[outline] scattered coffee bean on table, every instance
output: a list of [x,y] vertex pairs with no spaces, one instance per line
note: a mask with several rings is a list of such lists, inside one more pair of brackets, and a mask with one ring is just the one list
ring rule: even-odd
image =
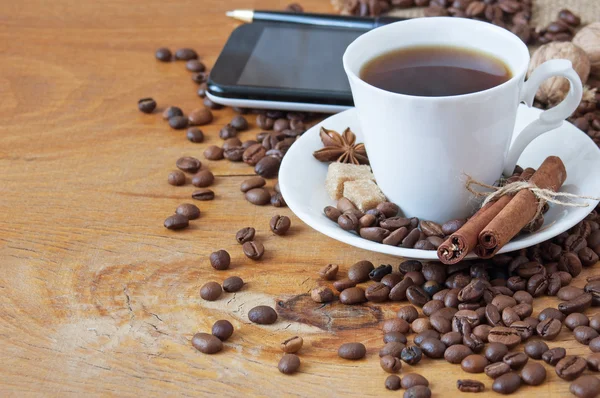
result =
[[152,113],[155,109],[157,105],[155,100],[151,98],[143,98],[138,101],[138,109],[142,112],[148,114]]
[[165,220],[164,224],[165,228],[169,229],[170,230],[180,230],[188,227],[189,225],[189,219],[185,216],[179,214],[175,214],[175,215],[170,216]]
[[275,215],[271,218],[270,223],[270,227],[271,231],[277,235],[285,235],[290,228],[291,224],[291,220],[286,216]]
[[504,374],[495,379],[492,385],[492,390],[498,393],[503,394],[511,394],[518,390],[521,385],[521,379],[519,375],[513,372],[508,373]]
[[[422,351],[419,347],[415,346],[410,346],[404,348],[401,353],[401,359],[405,362],[410,365],[416,365],[421,361],[422,357]],[[405,337],[404,343],[406,343],[406,339]],[[384,340],[385,342],[385,337]]]
[[155,53],[155,57],[158,61],[165,62],[170,62],[172,59],[172,55],[171,51],[167,48],[162,47],[158,49],[157,49]]
[[299,351],[302,347],[303,345],[303,340],[302,338],[298,336],[294,336],[294,337],[288,339],[284,341],[280,344],[280,347],[284,352],[289,353],[295,353]]
[[211,332],[215,336],[221,340],[221,341],[225,341],[231,337],[234,331],[234,327],[229,321],[225,320],[218,320],[213,324]]
[[461,380],[457,380],[457,388],[462,392],[471,392],[475,393],[482,392],[485,390],[485,385],[481,382],[475,380],[463,379],[459,379]]
[[464,345],[460,344],[456,344],[449,347],[445,350],[444,355],[444,359],[448,362],[452,364],[461,364],[464,359],[471,355],[473,355],[473,351],[468,347]]
[[315,287],[311,292],[311,299],[316,302],[319,303],[326,303],[330,302],[334,300],[335,296],[333,292],[329,287],[325,286]]
[[393,341],[403,343],[401,344],[405,344],[407,343],[407,339],[405,335],[403,333],[393,331],[395,332],[389,332],[384,334],[383,338],[383,342],[386,343]]
[[542,384],[546,377],[546,371],[543,365],[537,362],[531,362],[524,366],[521,372],[521,378],[525,384],[535,386]]
[[547,363],[553,366],[554,366],[561,360],[566,357],[566,351],[565,349],[561,347],[556,347],[558,348],[552,348],[547,351],[542,355],[542,359]]
[[[340,294],[339,299],[342,304],[350,305],[354,305],[363,303],[367,301],[366,298],[364,289],[359,287],[350,287],[343,290]],[[335,283],[334,286],[335,288]]]
[[407,389],[420,385],[425,386],[429,386],[429,383],[427,379],[421,375],[416,373],[406,373],[403,378],[401,383],[402,387],[402,388]]
[[361,343],[344,343],[339,347],[338,352],[338,356],[344,359],[354,360],[358,360],[364,358],[366,354],[366,347]]
[[525,344],[524,349],[525,353],[530,357],[537,360],[541,360],[544,353],[548,351],[549,349],[548,345],[544,342],[539,340],[530,341]]
[[279,371],[284,374],[292,374],[298,371],[300,367],[300,361],[299,357],[295,354],[291,353],[285,353],[280,360],[278,366]]
[[387,377],[385,381],[385,385],[386,389],[393,391],[399,390],[401,387],[401,378],[395,375],[391,375]]
[[270,194],[267,189],[263,188],[253,188],[246,192],[245,195],[246,200],[252,204],[262,206],[270,203]]
[[587,367],[587,362],[583,358],[576,356],[566,356],[557,363],[555,369],[556,374],[561,378],[565,380],[570,381],[574,380],[580,376],[584,372]]
[[215,252],[211,253],[210,258],[210,262],[212,267],[217,270],[225,270],[229,268],[231,260],[228,252],[224,250],[220,250]]
[[204,300],[211,301],[215,301],[220,297],[222,293],[222,289],[221,285],[216,282],[207,282],[201,287],[200,291],[200,295]]
[[193,192],[191,196],[193,199],[201,201],[209,201],[214,199],[215,195],[213,191],[209,189],[205,188],[204,189],[200,189]]
[[205,149],[204,153],[203,153],[206,159],[211,160],[222,160],[224,157],[224,153],[223,149],[217,146],[213,145],[211,145]]
[[388,355],[390,355],[394,357],[399,358],[401,357],[401,353],[405,346],[403,343],[395,342],[390,342],[383,345],[385,346],[381,348],[379,352],[379,356],[382,357]]
[[180,205],[176,208],[176,214],[184,216],[189,220],[193,220],[199,218],[200,216],[200,209],[196,206],[192,204],[185,203]]
[[600,380],[598,377],[591,375],[586,375],[578,378],[578,379],[571,383],[569,391],[574,395],[579,398],[592,398],[596,397],[600,395]]
[[233,127],[238,131],[244,131],[248,129],[249,125],[248,126],[248,121],[243,116],[239,115],[234,117],[230,123],[231,126]]
[[564,323],[569,329],[573,330],[579,326],[588,326],[589,324],[589,319],[585,314],[579,313],[573,313],[568,315],[565,319]]
[[278,317],[277,312],[272,308],[268,306],[263,305],[252,308],[249,312],[248,315],[250,321],[254,323],[264,325],[271,324],[275,323]]
[[166,120],[170,119],[171,117],[178,116],[182,116],[184,115],[182,110],[178,107],[174,106],[169,106],[163,111],[162,116],[163,119]]
[[426,386],[419,385],[410,388],[403,394],[403,398],[430,398],[431,396],[431,390]]
[[474,354],[468,356],[462,360],[461,365],[462,370],[469,373],[483,373],[486,366],[489,365],[489,361],[485,357],[481,355]]
[[178,60],[182,60],[187,61],[193,59],[197,59],[198,55],[195,50],[194,50],[190,48],[181,48],[175,51],[175,59]]
[[485,356],[489,361],[493,363],[502,361],[502,360],[509,350],[507,346],[501,343],[490,343],[485,349]]
[[255,260],[259,260],[263,257],[265,250],[263,244],[259,242],[255,241],[250,241],[243,243],[242,248],[245,255],[250,259]]
[[408,333],[410,329],[410,324],[402,318],[393,318],[385,321],[382,326],[382,330],[384,334],[394,332],[398,332],[404,334]]
[[201,162],[197,159],[193,157],[180,157],[176,162],[176,167],[185,172],[193,173],[197,172],[200,168],[201,166]]
[[336,278],[339,268],[339,266],[335,264],[328,264],[319,271],[319,273],[320,277],[326,280],[333,280]]
[[484,372],[487,376],[493,379],[495,379],[511,371],[511,369],[509,365],[503,362],[497,362],[489,365],[485,367]]
[[188,127],[188,119],[184,116],[174,116],[170,118],[169,118],[168,122],[169,126],[173,129],[178,130],[184,129]]
[[238,291],[243,287],[244,284],[243,279],[237,276],[231,276],[224,280],[223,285],[223,290],[226,292],[230,293],[234,293]]
[[399,373],[402,367],[402,363],[400,359],[394,356],[390,355],[385,355],[380,358],[380,365],[385,372],[390,373]]
[[524,353],[520,352],[513,352],[506,354],[503,358],[503,362],[508,364],[511,368],[512,369],[519,369],[525,365],[528,361],[529,357]]
[[221,351],[223,347],[222,341],[217,337],[207,333],[196,333],[193,337],[191,342],[194,348],[203,353],[208,354],[214,354]]
[[263,177],[255,176],[257,177],[252,177],[243,181],[240,186],[240,190],[245,193],[253,189],[257,188],[261,188],[266,185],[266,181]]
[[359,261],[351,266],[348,271],[348,278],[356,283],[360,283],[368,281],[370,272],[374,270],[374,266],[371,262],[366,260],[361,260],[363,261]]
[[181,186],[185,184],[186,180],[185,174],[182,171],[178,170],[174,170],[169,173],[168,178],[168,182],[170,185],[177,186]]
[[266,156],[260,160],[255,166],[255,172],[262,177],[267,178],[273,178],[277,177],[281,161],[277,158],[272,156]]
[[190,142],[195,143],[202,143],[204,140],[204,136],[203,131],[195,127],[194,127],[187,129],[186,136],[187,138]]
[[341,292],[349,288],[355,287],[356,286],[356,282],[349,280],[351,279],[346,278],[344,279],[338,280],[334,282],[333,283],[333,287],[339,292]]
[[590,370],[597,372],[599,372],[600,370],[600,353],[595,353],[588,356],[587,361],[588,366]]
[[210,109],[203,108],[199,108],[192,111],[188,116],[188,121],[189,125],[194,126],[200,126],[210,124],[213,120],[213,115]]
[[250,227],[246,227],[241,229],[236,233],[236,241],[241,244],[254,240],[255,234],[256,232],[254,228]]
[[213,184],[215,178],[214,177],[213,173],[208,170],[202,170],[195,174],[192,178],[192,185],[203,188],[203,187],[207,187]]

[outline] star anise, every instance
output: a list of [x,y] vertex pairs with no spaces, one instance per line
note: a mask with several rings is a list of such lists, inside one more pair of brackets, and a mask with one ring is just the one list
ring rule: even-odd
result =
[[314,152],[313,155],[316,159],[322,162],[330,162],[335,161],[343,163],[362,164],[369,164],[369,162],[364,144],[362,143],[355,144],[356,138],[355,134],[348,127],[341,135],[335,131],[326,129],[322,127],[320,131],[320,137],[325,147]]

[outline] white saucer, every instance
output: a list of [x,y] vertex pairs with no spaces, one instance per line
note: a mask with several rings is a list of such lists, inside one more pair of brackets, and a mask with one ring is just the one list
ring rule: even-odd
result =
[[[430,260],[437,260],[436,252],[390,246],[367,240],[342,229],[323,214],[324,207],[336,204],[328,196],[324,187],[328,164],[317,161],[312,155],[314,151],[322,147],[318,132],[321,126],[341,132],[349,126],[357,137],[357,142],[364,142],[360,129],[355,108],[330,117],[307,131],[289,150],[283,160],[279,173],[279,185],[288,206],[300,219],[313,228],[330,237],[353,246],[372,251],[407,258]],[[588,136],[566,121],[563,126],[536,139],[527,147],[518,162],[520,166],[537,168],[548,155],[558,155],[566,165],[568,178],[560,191],[589,196],[600,196],[600,150]],[[569,229],[580,221],[596,207],[598,201],[589,201],[589,207],[563,207],[553,206],[545,216],[545,223],[541,230],[534,233],[518,237],[505,246],[499,253],[515,251],[548,240]],[[541,111],[521,105],[518,112],[515,130],[519,132],[529,123],[537,118]],[[468,254],[467,259],[477,258],[474,254]]]

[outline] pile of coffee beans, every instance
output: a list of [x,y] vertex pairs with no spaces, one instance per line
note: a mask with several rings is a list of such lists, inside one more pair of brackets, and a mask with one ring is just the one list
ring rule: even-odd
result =
[[557,20],[551,23],[546,27],[538,31],[538,44],[545,44],[554,41],[570,41],[574,38],[575,29],[581,25],[581,18],[568,9],[562,9],[557,16]]
[[536,37],[536,33],[529,23],[532,17],[532,8],[533,0],[409,0],[332,0],[335,9],[343,14],[362,16],[376,16],[387,12],[393,8],[427,7],[423,12],[426,17],[448,16],[466,18],[489,22],[493,24],[510,30],[526,43],[532,43]]

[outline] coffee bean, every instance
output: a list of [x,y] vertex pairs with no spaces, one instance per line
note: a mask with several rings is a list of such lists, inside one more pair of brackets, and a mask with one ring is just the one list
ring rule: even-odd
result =
[[576,312],[582,312],[591,306],[592,302],[592,294],[588,293],[585,293],[570,301],[559,303],[558,308],[563,314],[570,314]]
[[340,303],[348,305],[353,305],[363,303],[367,301],[364,289],[357,287],[351,287],[343,290],[339,297]]
[[600,332],[600,314],[598,314],[591,317],[589,322],[589,326],[593,328],[597,331]]
[[495,296],[491,302],[498,310],[498,311],[502,312],[505,308],[509,307],[513,307],[517,304],[516,300],[512,297],[506,295],[500,294]]
[[412,271],[405,274],[405,279],[412,279],[415,285],[421,286],[425,283],[425,279],[422,273],[420,272]]
[[209,301],[214,301],[218,299],[222,294],[222,290],[221,286],[216,282],[208,282],[202,286],[200,290],[200,295],[202,299]]
[[182,60],[187,61],[193,59],[197,59],[198,55],[195,50],[194,50],[190,48],[179,48],[175,53],[175,59],[178,60]]
[[600,391],[600,380],[598,377],[590,375],[586,375],[578,378],[578,379],[571,383],[569,390],[572,394],[580,398],[592,398],[597,397]]
[[168,48],[162,47],[158,49],[157,49],[155,53],[155,57],[158,61],[165,62],[170,62],[172,58],[172,54],[171,52]]
[[344,343],[339,347],[338,352],[338,356],[344,359],[353,360],[363,359],[366,354],[366,347],[361,343]]
[[288,339],[284,341],[280,344],[280,347],[284,353],[295,353],[299,351],[302,347],[303,345],[303,340],[302,338],[298,336],[294,336],[294,337]]
[[182,171],[178,170],[174,170],[176,171],[171,171],[168,176],[168,183],[171,185],[176,186],[180,186],[185,184],[186,180],[185,174]]
[[244,150],[242,157],[242,160],[247,164],[254,166],[263,158],[266,156],[266,149],[260,144],[255,144]]
[[212,334],[218,338],[222,341],[226,341],[230,337],[231,337],[234,331],[233,325],[229,321],[225,320],[219,320],[214,323],[212,327]]
[[536,329],[537,333],[542,339],[547,340],[552,340],[556,338],[560,332],[562,325],[560,320],[553,318],[549,318],[539,323]]
[[587,367],[587,362],[583,358],[576,356],[566,356],[557,363],[555,369],[556,374],[561,378],[565,380],[570,381],[574,380],[580,376],[584,372]]
[[587,361],[588,366],[590,370],[597,372],[600,371],[600,353],[595,353],[588,356]]
[[459,301],[464,302],[470,302],[478,300],[482,297],[486,287],[486,284],[480,279],[475,279],[461,289],[458,295]]
[[346,278],[344,279],[338,280],[333,283],[334,288],[339,292],[341,292],[349,288],[354,287],[356,286],[356,282],[349,280],[351,279]]
[[559,12],[558,16],[559,20],[560,20],[568,24],[573,27],[577,27],[581,24],[581,20],[580,17],[574,14],[569,10],[568,9],[564,9]]
[[222,128],[221,129],[219,133],[219,137],[224,140],[225,140],[236,137],[238,133],[237,129],[236,129],[232,126],[228,124],[229,125],[226,125]]
[[176,165],[179,169],[185,172],[195,173],[199,170],[201,166],[201,162],[197,159],[192,157],[182,157],[177,160]]
[[430,317],[430,322],[432,327],[438,332],[444,334],[449,332],[452,330],[452,326],[451,321],[444,317],[438,315],[438,313],[435,313],[434,315]]
[[592,352],[600,352],[600,337],[596,337],[589,342],[589,347]]
[[258,324],[271,324],[275,323],[278,317],[277,312],[273,308],[264,305],[260,305],[251,309],[248,314],[248,317],[251,322]]
[[588,326],[577,326],[573,331],[574,336],[577,341],[582,344],[587,345],[591,342],[590,341],[600,336],[598,332],[592,328]]
[[213,200],[215,195],[213,191],[209,189],[201,189],[194,191],[191,196],[193,199],[202,201],[206,201]]
[[460,364],[464,359],[473,354],[473,351],[468,347],[464,345],[460,344],[456,344],[447,348],[444,353],[444,359],[448,362],[452,364]]
[[403,398],[430,398],[431,396],[431,391],[429,387],[418,385],[420,386],[415,386],[408,389],[407,389],[403,395]]
[[537,274],[529,278],[527,285],[527,291],[534,297],[538,297],[546,293],[548,286],[548,277],[543,274]]
[[415,386],[429,386],[429,383],[427,379],[421,375],[416,373],[406,373],[402,379],[402,383],[401,384],[403,389],[409,389]]
[[444,334],[440,337],[440,340],[448,347],[461,344],[463,339],[462,334],[459,332],[452,331]]
[[511,371],[511,370],[510,366],[503,362],[497,362],[489,365],[485,367],[484,372],[487,376],[493,379],[495,379]]
[[457,220],[452,220],[447,222],[442,225],[442,231],[445,236],[451,235],[460,229],[466,222],[467,221],[463,219],[459,219]]
[[188,119],[184,116],[176,116],[172,117],[168,120],[169,126],[173,129],[177,130],[184,129],[188,127]]
[[518,332],[514,329],[502,326],[498,326],[491,329],[487,339],[491,343],[500,343],[512,348],[518,345],[521,341],[521,337]]
[[248,242],[253,240],[256,232],[254,228],[250,227],[246,227],[241,229],[236,233],[236,241],[241,244]]
[[546,372],[545,368],[541,364],[534,362],[525,365],[521,372],[521,378],[525,384],[535,386],[542,384],[546,377]]
[[284,132],[282,131],[287,130],[290,128],[290,124],[289,120],[281,118],[274,121],[273,128],[274,131],[279,132]]
[[180,214],[177,214],[170,216],[165,220],[164,224],[165,228],[169,229],[170,230],[180,230],[185,228],[189,226],[189,221],[188,217],[185,216]]
[[205,158],[209,160],[219,160],[223,159],[224,155],[224,153],[223,149],[217,146],[213,145],[211,145],[205,149],[204,154]]
[[[403,227],[408,227],[410,224],[410,219],[409,219],[402,217],[393,217],[382,220],[380,223],[380,227],[387,229],[391,231],[394,231]],[[409,261],[413,261],[415,260],[411,260]]]
[[217,270],[225,270],[229,268],[230,264],[230,256],[228,252],[224,250],[221,250],[211,253],[210,258],[210,262],[212,267]]
[[138,109],[142,112],[147,114],[151,114],[155,109],[157,105],[155,100],[151,98],[143,98],[138,101]]
[[206,70],[206,66],[201,62],[196,59],[190,59],[190,60],[186,62],[186,68],[188,71],[197,73],[199,72],[203,72]]
[[457,387],[459,391],[464,392],[471,392],[475,393],[482,392],[485,390],[485,385],[481,382],[475,380],[461,379],[462,380],[457,380]]
[[256,261],[261,259],[264,254],[265,250],[263,244],[259,242],[253,241],[249,241],[242,244],[242,249],[244,253],[248,258]]
[[263,188],[253,188],[245,193],[245,197],[247,201],[255,205],[267,205],[270,201],[270,195],[267,189]]
[[240,277],[236,276],[233,276],[229,277],[223,281],[223,289],[225,292],[232,293],[239,291],[243,287],[244,283],[242,279]]
[[582,265],[580,260],[576,253],[568,252],[563,254],[562,254],[559,260],[558,265],[559,270],[569,273],[571,276],[575,277],[580,274],[582,269]]
[[512,369],[518,369],[524,366],[527,362],[529,358],[525,353],[519,352],[513,352],[506,354],[503,358],[503,362],[508,364]]
[[471,373],[483,373],[485,368],[489,363],[487,359],[481,355],[473,354],[464,358],[461,362],[461,369],[466,372]]
[[525,344],[524,349],[525,353],[530,357],[534,359],[540,360],[544,354],[549,350],[548,346],[545,342],[538,340],[534,341],[530,341]]
[[486,347],[485,352],[485,356],[489,361],[493,363],[502,361],[505,355],[508,354],[508,348],[505,344],[499,343],[491,343]]
[[420,228],[423,233],[428,237],[433,236],[435,236],[443,238],[445,234],[442,230],[442,226],[434,222],[430,221],[421,220],[420,223]]
[[487,343],[488,341],[489,332],[490,332],[492,328],[493,327],[485,324],[483,324],[476,326],[473,330],[473,334],[479,339],[483,342]]
[[206,333],[196,333],[193,337],[191,342],[194,348],[203,353],[208,354],[214,354],[221,351],[223,347],[222,341],[218,338],[210,334]]
[[589,247],[585,247],[578,252],[578,256],[582,264],[582,266],[587,267],[591,266],[595,264],[599,261],[599,257],[597,253]]
[[337,222],[340,227],[344,230],[349,231],[355,231],[358,229],[359,225],[359,220],[357,216],[353,213],[351,212],[346,212],[348,213],[344,213],[339,216]]
[[322,286],[314,288],[311,292],[311,299],[316,302],[319,303],[327,303],[332,301],[335,297],[333,292],[329,287],[323,286]]
[[400,245],[401,247],[408,248],[414,248],[415,244],[420,240],[420,231],[417,229],[413,229],[413,230],[409,232],[407,236],[403,239]]
[[481,339],[471,332],[471,327],[468,323],[464,323],[462,328],[463,340],[463,344],[470,348],[474,352],[480,352],[483,348],[485,344]]
[[166,120],[170,119],[171,117],[178,116],[182,116],[184,115],[182,110],[178,107],[174,106],[169,106],[163,111],[162,116],[163,119]]
[[365,295],[368,301],[375,302],[383,302],[387,300],[389,295],[390,289],[385,285],[381,283],[374,283],[376,284],[369,285],[365,291]]
[[410,365],[415,365],[421,361],[422,357],[422,351],[419,347],[415,346],[408,346],[410,347],[405,347],[402,351],[400,356],[403,361]]
[[256,124],[260,129],[265,130],[272,130],[274,126],[274,119],[270,118],[263,114],[259,114],[256,119]]
[[270,227],[271,231],[277,235],[281,236],[287,233],[291,226],[291,220],[286,216],[275,215],[271,218],[270,223]]
[[427,357],[436,359],[444,357],[444,352],[446,351],[446,347],[444,343],[442,343],[439,339],[431,338],[426,338],[421,342],[420,347],[422,351]]
[[552,348],[547,351],[542,355],[542,359],[547,363],[553,366],[554,366],[561,360],[566,357],[566,351],[565,349],[561,347],[556,347],[558,348]]
[[[385,372],[390,373],[399,373],[402,367],[402,363],[400,359],[391,355],[385,355],[380,358],[380,365]],[[398,386],[400,383],[400,381],[398,381]]]
[[408,322],[401,318],[395,318],[386,320],[383,324],[382,329],[383,333],[399,332],[405,334],[409,332],[410,326]]
[[391,375],[387,377],[385,381],[385,385],[386,389],[393,391],[399,390],[401,387],[401,379],[397,376],[395,375]]
[[425,316],[430,316],[438,310],[445,307],[443,301],[439,300],[431,300],[424,304],[422,309]]
[[324,208],[324,215],[332,221],[337,222],[338,218],[340,217],[342,213],[336,208],[332,206],[328,206]]
[[200,83],[197,90],[197,95],[201,98],[206,98],[206,93],[208,89],[207,83]]
[[[512,308],[517,315],[520,319],[523,319],[532,315],[533,309],[532,305],[530,304],[522,303]],[[504,310],[506,311],[508,308]]]
[[405,278],[395,285],[391,290],[389,295],[389,299],[393,301],[402,301],[406,299],[406,294],[408,287],[409,287],[415,284],[411,278]]
[[214,175],[208,170],[203,170],[195,174],[192,178],[192,185],[196,186],[197,187],[207,187],[211,185],[214,181]]
[[411,325],[411,329],[416,333],[420,333],[426,330],[430,330],[433,329],[430,322],[429,318],[417,318]]
[[506,307],[502,313],[502,319],[505,326],[509,326],[513,323],[521,320],[519,316],[513,308],[509,307]]
[[188,121],[189,125],[194,126],[200,126],[210,124],[213,120],[213,115],[210,109],[204,108],[199,108],[192,111],[188,116]]
[[589,318],[585,315],[581,313],[573,313],[569,315],[565,319],[564,323],[569,329],[573,330],[579,326],[588,326],[589,324]]
[[192,204],[185,203],[180,205],[176,208],[176,214],[181,215],[185,217],[189,220],[193,220],[196,219],[200,217],[200,209],[196,206]]
[[295,354],[291,353],[285,353],[278,363],[278,368],[281,373],[286,374],[292,374],[298,371],[300,365],[300,361],[299,357]]
[[279,169],[281,163],[279,159],[271,156],[266,156],[260,160],[255,166],[255,172],[262,177],[267,178],[273,178],[277,176]]
[[521,379],[519,375],[513,372],[509,372],[502,375],[495,379],[492,385],[492,390],[498,393],[505,394],[511,394],[518,390],[521,384]]
[[360,228],[359,233],[362,238],[373,241],[377,242],[382,243],[385,238],[389,236],[390,233],[389,230],[377,227],[370,227],[366,228]]
[[426,339],[430,338],[434,339],[438,339],[440,338],[440,334],[434,330],[426,330],[422,332],[417,334],[413,339],[414,344],[420,347],[422,342]]
[[538,316],[539,321],[543,321],[547,319],[551,319],[551,318],[560,320],[561,322],[564,320],[565,316],[562,312],[555,308],[545,308]]
[[404,344],[408,343],[407,342],[407,338],[403,333],[396,331],[390,331],[392,332],[385,333],[383,339],[384,343],[394,342],[398,342]]
[[381,281],[383,277],[391,273],[392,271],[392,266],[383,264],[370,271],[369,275],[369,279],[370,279],[377,282]]
[[515,299],[518,304],[532,304],[533,302],[533,296],[527,292],[525,291],[516,291],[512,297]]
[[412,285],[408,287],[406,291],[406,296],[411,303],[412,304],[421,307],[427,303],[430,299],[429,295],[419,286]]
[[402,350],[405,348],[405,344],[398,342],[389,342],[384,345],[379,352],[379,356],[381,357],[386,356],[392,356],[400,359]]

